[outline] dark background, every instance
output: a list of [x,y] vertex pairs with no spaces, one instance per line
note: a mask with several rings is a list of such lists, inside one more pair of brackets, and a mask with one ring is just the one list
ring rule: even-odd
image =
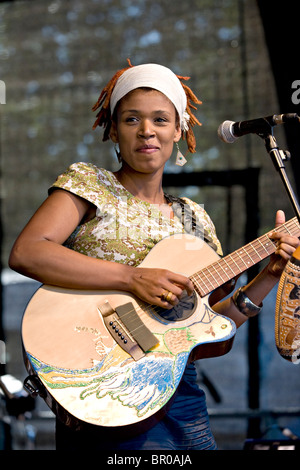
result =
[[[191,76],[189,84],[203,103],[196,114],[203,126],[196,130],[197,154],[188,157],[188,164],[181,170],[174,165],[175,155],[166,169],[165,179],[170,193],[187,195],[204,206],[214,221],[226,254],[273,228],[276,209],[284,209],[288,218],[293,217],[295,213],[279,176],[265,148],[263,140],[254,135],[244,137],[229,146],[217,138],[217,127],[226,119],[236,121],[283,113],[299,112],[299,103],[293,101],[293,83],[300,80],[298,62],[298,35],[299,3],[246,0],[135,1],[123,0],[33,0],[0,2],[0,79],[6,84],[6,103],[0,105],[2,311],[0,318],[0,336],[6,349],[6,363],[1,365],[1,370],[23,379],[26,373],[22,364],[19,329],[23,311],[36,285],[14,275],[7,267],[7,259],[14,240],[31,215],[47,195],[47,190],[58,174],[74,161],[89,161],[112,170],[118,168],[112,145],[102,142],[101,130],[92,131],[94,116],[91,109],[102,88],[116,70],[125,66],[127,57],[134,63],[156,62],[168,66],[176,73]],[[275,290],[265,303],[263,316],[238,332],[232,352],[223,358],[199,362],[199,380],[205,382],[213,428],[221,448],[240,449],[246,437],[259,437],[274,425],[295,427],[299,431],[299,367],[284,361],[277,353],[274,342],[274,320]],[[300,192],[300,173],[299,124],[274,127],[274,132],[280,148],[291,152],[292,158],[286,164],[286,170],[297,197]],[[42,420],[38,414],[38,436],[47,425],[53,435],[53,418]],[[211,382],[221,398],[219,403],[209,386]],[[53,446],[51,436],[44,446]]]

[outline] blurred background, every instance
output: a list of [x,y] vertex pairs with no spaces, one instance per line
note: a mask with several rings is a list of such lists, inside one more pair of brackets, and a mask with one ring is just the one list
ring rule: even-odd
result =
[[[23,312],[38,284],[16,275],[8,269],[7,262],[12,244],[25,224],[47,195],[48,186],[73,162],[87,161],[114,171],[118,166],[113,147],[109,142],[102,143],[102,131],[92,129],[95,118],[91,109],[102,88],[117,70],[126,66],[128,57],[134,66],[148,61],[166,65],[179,75],[191,77],[188,84],[203,102],[196,113],[203,126],[196,130],[197,153],[188,157],[188,164],[182,169],[175,166],[175,155],[166,168],[165,183],[169,193],[188,196],[204,206],[214,221],[225,255],[273,228],[276,209],[283,209],[288,219],[295,216],[291,202],[262,139],[256,135],[244,136],[229,146],[218,138],[217,129],[224,120],[241,121],[280,113],[299,112],[300,78],[295,66],[296,23],[299,12],[299,3],[246,0],[160,0],[22,0],[0,2],[0,85],[1,225],[1,313],[0,318],[1,376],[11,376],[21,383],[27,374],[23,365],[20,329]],[[277,354],[274,338],[275,289],[266,300],[262,315],[241,328],[236,337],[232,351],[224,357],[199,361],[199,379],[206,391],[212,426],[220,449],[243,450],[248,439],[300,437],[300,381],[299,366],[287,362]],[[54,417],[41,399],[25,402],[24,409],[7,409],[7,397],[3,397],[0,448],[54,449]],[[287,174],[297,196],[300,190],[299,125],[277,126],[274,131],[280,149],[289,150],[292,158],[285,163]],[[185,143],[180,148],[185,153]]]

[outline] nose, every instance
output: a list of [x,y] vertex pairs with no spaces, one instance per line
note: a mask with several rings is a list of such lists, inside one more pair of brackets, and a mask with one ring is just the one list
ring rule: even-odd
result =
[[141,120],[138,132],[139,137],[145,138],[149,139],[148,138],[155,136],[155,132],[152,125],[151,120],[147,119],[142,119],[144,120]]

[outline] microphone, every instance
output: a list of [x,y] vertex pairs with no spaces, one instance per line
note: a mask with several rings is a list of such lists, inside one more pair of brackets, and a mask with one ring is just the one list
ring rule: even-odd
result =
[[270,133],[271,127],[275,126],[279,124],[285,123],[291,120],[297,120],[300,122],[299,116],[295,113],[289,113],[285,114],[276,115],[245,121],[235,122],[227,120],[220,125],[218,129],[218,135],[220,139],[226,143],[232,143],[240,137],[244,135],[252,133],[259,134]]
[[276,299],[275,322],[275,336],[276,346],[279,353],[283,358],[295,364],[300,363],[300,245],[295,251],[285,267],[280,279]]

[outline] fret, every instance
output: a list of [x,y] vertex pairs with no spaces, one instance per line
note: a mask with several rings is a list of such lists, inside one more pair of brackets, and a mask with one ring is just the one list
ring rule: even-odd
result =
[[289,235],[293,235],[292,234],[289,230],[287,224],[285,228],[285,229],[288,233]]
[[203,273],[210,285],[211,288],[212,286],[213,290],[217,284],[218,283],[213,284],[211,280],[209,278],[206,273],[207,270],[209,276],[209,272],[212,265],[210,266],[205,268],[200,272]]
[[276,243],[269,238],[270,237],[265,236],[263,237],[261,237],[261,239],[265,238],[265,242],[263,243],[261,242],[268,256],[274,253],[274,252],[276,248]]
[[[199,292],[200,294],[203,289],[204,291],[203,293],[205,294],[212,291],[214,288],[210,281],[207,277],[204,271],[205,270],[203,270],[199,272],[190,277],[190,278],[195,286],[195,282],[196,283],[199,290]],[[210,285],[207,285],[205,281],[201,278],[201,274],[205,274],[204,275],[207,279]],[[201,286],[198,281],[195,280],[196,276],[198,277],[200,281],[203,285]]]
[[233,254],[227,256],[228,260],[233,261],[234,264],[237,268],[236,272],[235,270],[235,275],[237,275],[240,271],[239,265],[235,262],[234,256],[234,252]]
[[[289,221],[289,223],[294,225],[297,230],[297,234],[298,238],[300,236],[299,233],[299,226],[296,216],[295,218]],[[294,235],[295,237],[295,233],[291,233]]]
[[214,282],[210,281],[211,285],[217,285],[217,281],[212,272],[213,269],[215,269],[213,264],[212,266],[211,264],[210,270],[208,270],[208,276],[209,274]]
[[300,237],[299,236],[299,225],[296,217],[295,217],[284,224],[274,229],[274,232],[282,232],[284,231],[291,235]]
[[260,244],[263,250],[266,254],[266,256],[268,256],[274,252],[276,248],[276,242],[272,241],[269,236],[264,235],[257,240]]
[[[231,270],[233,274],[235,274],[233,270],[230,267],[226,261],[225,257],[224,259],[220,260],[217,261],[218,267],[221,268],[220,271],[222,270],[227,278],[226,280],[231,280],[232,278],[233,277],[229,275],[227,271],[227,267],[229,267]],[[225,270],[222,266],[222,265],[223,261],[226,265]],[[221,274],[218,275],[221,277]]]
[[[254,241],[206,267],[197,273],[196,274],[204,286],[197,285],[198,289],[205,292],[198,292],[202,295],[205,295],[211,292],[218,287],[237,276],[274,253],[276,249],[276,244],[267,233]],[[286,233],[290,235],[300,237],[300,228],[296,217],[272,230],[275,232]],[[203,281],[203,277],[205,278],[207,282]]]
[[[231,267],[230,266],[226,259],[226,257],[224,258],[220,261],[220,265],[221,263],[221,262],[225,264],[226,264],[226,266],[225,271],[228,267],[230,269],[233,274],[233,277],[235,277],[235,273]],[[228,279],[232,279],[232,277],[228,277]],[[227,275],[229,276],[228,273]]]
[[229,255],[222,259],[222,263],[227,265],[228,264],[230,268],[234,275],[233,277],[234,277],[241,272],[240,257],[235,255],[237,254],[235,253],[233,253]]
[[268,253],[266,253],[263,245],[260,239],[257,239],[255,243],[253,245],[258,257],[262,260],[263,259],[267,256],[268,256]]
[[254,242],[250,244],[252,249],[253,251],[254,249],[254,251],[257,256],[259,260],[261,260],[264,258],[261,258],[258,252],[255,247],[255,242]]
[[244,248],[242,248],[241,251],[238,251],[236,252],[239,257],[245,266],[247,270],[249,266],[249,262],[248,260],[248,264],[247,264],[242,255],[243,254],[247,256],[249,259],[250,257],[251,264],[252,266],[253,261],[249,254],[248,254]]
[[[190,279],[191,279],[197,292],[201,295],[203,294],[201,290],[201,286],[199,282],[196,279],[197,274],[193,276],[192,275]],[[205,286],[206,288],[208,287],[206,286]]]
[[[213,263],[211,267],[212,267],[221,281],[221,284],[225,282],[221,275],[222,270],[218,269],[217,270],[216,264],[220,264],[218,262],[217,263]],[[220,285],[220,284],[219,280],[218,282],[214,274],[212,272],[211,274],[216,283],[216,285]]]

